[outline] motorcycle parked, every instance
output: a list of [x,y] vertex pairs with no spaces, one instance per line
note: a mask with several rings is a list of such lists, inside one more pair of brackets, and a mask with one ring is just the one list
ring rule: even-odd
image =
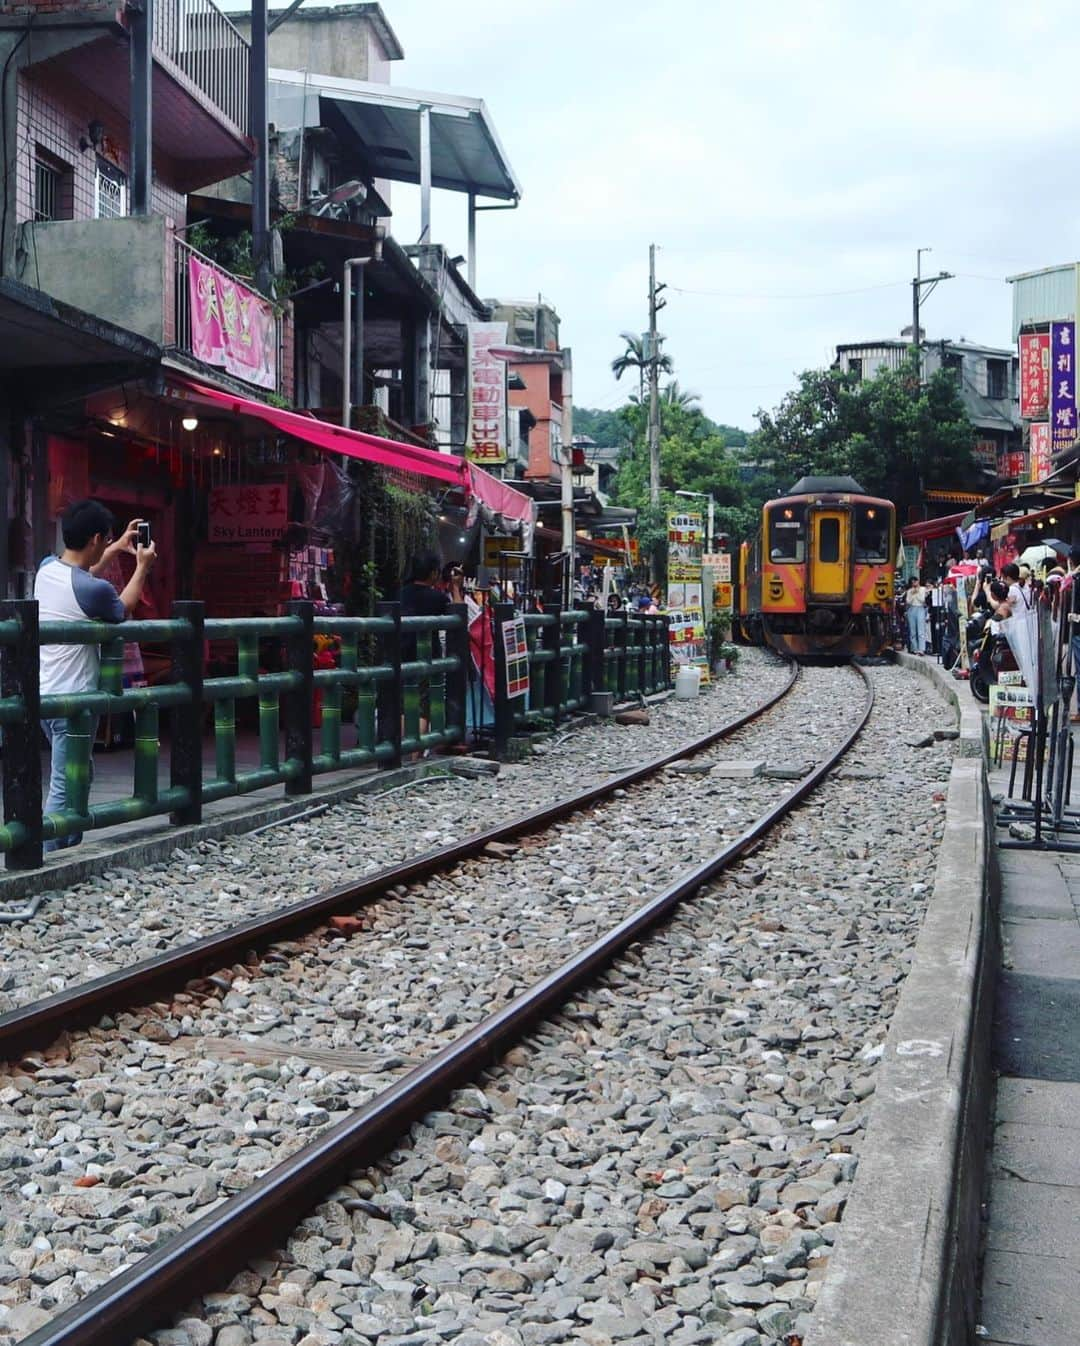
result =
[[998,682],[1000,672],[1013,671],[1018,667],[1006,637],[992,632],[990,613],[978,612],[968,621],[965,634],[967,641],[970,671],[969,682],[973,696],[982,704],[989,703],[991,686]]

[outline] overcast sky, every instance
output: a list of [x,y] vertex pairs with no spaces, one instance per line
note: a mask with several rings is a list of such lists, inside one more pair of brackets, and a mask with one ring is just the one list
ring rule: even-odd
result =
[[[658,277],[670,286],[660,323],[681,384],[701,394],[706,412],[718,421],[752,427],[755,409],[777,404],[801,368],[829,363],[836,342],[894,336],[909,322],[915,248],[930,245],[923,269],[956,272],[926,303],[923,324],[931,340],[944,336],[1006,346],[1011,341],[1009,274],[1072,259],[1077,252],[1074,93],[1078,43],[1074,7],[1065,0],[939,0],[936,6],[853,5],[850,0],[785,0],[737,5],[726,0],[543,0],[529,9],[499,0],[384,0],[383,8],[406,53],[393,67],[393,83],[484,98],[524,190],[519,211],[480,215],[478,289],[484,297],[545,295],[561,314],[563,340],[573,348],[576,404],[615,407],[630,388],[609,373],[621,330],[646,327],[648,244],[658,243]],[[432,237],[455,253],[465,251],[464,199],[435,192]],[[404,243],[416,239],[414,189],[395,186],[393,233]]]

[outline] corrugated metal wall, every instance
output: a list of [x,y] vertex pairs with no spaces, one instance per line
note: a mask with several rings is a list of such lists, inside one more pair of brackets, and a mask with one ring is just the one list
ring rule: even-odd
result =
[[1077,299],[1077,264],[1070,264],[1021,277],[1011,281],[1013,296],[1013,335],[1015,340],[1023,326],[1055,320],[1068,320],[1076,317]]

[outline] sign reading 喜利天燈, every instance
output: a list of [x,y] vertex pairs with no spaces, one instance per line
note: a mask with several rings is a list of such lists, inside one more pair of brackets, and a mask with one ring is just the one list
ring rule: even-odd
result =
[[1022,334],[1019,339],[1020,357],[1020,416],[1025,419],[1033,419],[1047,415],[1049,407],[1050,377],[1050,337],[1048,333]]
[[1071,321],[1052,323],[1050,329],[1050,406],[1051,454],[1071,446],[1076,438],[1077,428],[1075,347],[1076,323]]
[[506,322],[468,323],[468,430],[466,444],[467,457],[474,462],[485,465],[504,464],[507,460],[507,428],[506,367],[504,356],[493,353],[495,348],[506,347],[507,326]]
[[1051,428],[1048,422],[1033,422],[1030,427],[1030,482],[1035,483],[1040,482],[1050,475],[1051,467]]
[[277,385],[276,325],[272,306],[266,299],[214,266],[192,255],[188,260],[188,289],[191,347],[194,356],[205,363],[221,367],[234,377],[273,391]]
[[208,510],[208,542],[215,543],[270,542],[281,537],[287,524],[287,490],[283,484],[267,485],[241,485],[216,487],[210,490]]

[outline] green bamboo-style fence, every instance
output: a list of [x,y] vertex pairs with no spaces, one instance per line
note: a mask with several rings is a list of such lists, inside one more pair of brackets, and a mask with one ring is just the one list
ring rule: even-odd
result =
[[[0,712],[3,814],[0,848],[11,870],[40,866],[45,842],[167,813],[176,825],[198,824],[205,804],[281,784],[291,796],[310,794],[314,776],[345,769],[399,765],[407,755],[464,742],[471,662],[466,607],[457,604],[443,617],[402,616],[399,603],[382,603],[375,618],[316,617],[311,602],[292,602],[282,618],[206,619],[202,603],[176,602],[168,620],[127,622],[115,627],[93,621],[40,623],[36,601],[0,601]],[[503,757],[514,729],[559,720],[588,706],[592,691],[614,690],[618,701],[669,687],[667,619],[548,609],[525,617],[530,650],[530,698],[508,698],[500,624],[513,618],[513,608],[499,604],[492,625],[496,676],[494,750]],[[134,756],[132,794],[122,799],[91,803],[93,737],[100,716],[133,716]],[[41,695],[39,681],[40,644],[100,645],[101,669],[98,690],[70,695]],[[68,720],[67,808],[44,816],[40,719]],[[155,687],[122,688],[123,646],[129,642],[170,649],[171,680]],[[258,763],[240,768],[237,758],[238,707],[251,707],[258,729]],[[205,677],[205,653],[209,643],[235,651],[235,674]],[[338,644],[337,667],[316,669],[312,660],[316,635],[333,636]],[[260,642],[270,642],[283,654],[277,672],[260,669]],[[168,784],[161,782],[162,722],[167,721]],[[211,731],[214,744],[212,765],[204,766],[204,737]],[[315,694],[321,697],[321,726],[313,729]]]

